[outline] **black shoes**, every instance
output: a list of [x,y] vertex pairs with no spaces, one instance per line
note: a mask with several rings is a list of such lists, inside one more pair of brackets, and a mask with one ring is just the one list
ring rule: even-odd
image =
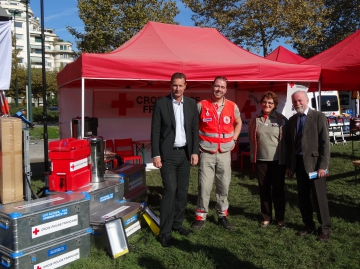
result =
[[313,234],[315,230],[315,228],[309,228],[305,227],[297,233],[299,234],[297,235],[304,236],[309,234]]
[[[219,217],[218,220],[218,224],[222,226],[222,227],[226,229],[233,230],[234,228],[230,223],[227,218],[228,217]],[[192,228],[195,230],[201,230],[205,224],[205,221],[203,220],[199,221],[197,220],[192,224]]]
[[204,220],[198,221],[200,220],[196,220],[192,225],[192,228],[195,230],[201,230],[205,224],[205,221]]
[[222,226],[226,229],[233,230],[234,228],[229,222],[227,218],[228,217],[219,217],[218,220],[218,224]]
[[171,247],[172,245],[172,238],[171,233],[167,233],[165,234],[159,235],[159,241],[163,247]]
[[[317,240],[321,242],[327,242],[330,236],[330,233],[322,232],[320,228],[319,227],[317,234]],[[301,236],[304,236],[310,234],[316,235],[315,228],[311,228],[303,227],[305,228],[301,230],[297,233]]]
[[181,227],[177,229],[173,229],[173,230],[178,232],[180,235],[185,236],[189,236],[191,233],[191,231],[184,228],[185,227]]

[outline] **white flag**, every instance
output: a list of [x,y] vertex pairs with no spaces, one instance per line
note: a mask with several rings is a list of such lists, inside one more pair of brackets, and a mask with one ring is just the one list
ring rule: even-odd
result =
[[8,90],[10,86],[11,72],[12,55],[11,32],[11,21],[0,21],[0,90]]

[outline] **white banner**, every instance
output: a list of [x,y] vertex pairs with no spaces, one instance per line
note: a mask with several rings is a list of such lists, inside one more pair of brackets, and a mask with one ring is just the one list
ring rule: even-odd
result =
[[300,90],[301,91],[308,92],[309,84],[302,84],[288,83],[287,89],[287,93],[286,102],[284,107],[282,111],[280,110],[278,110],[289,119],[292,115],[296,114],[296,112],[293,108],[292,104],[291,95],[295,92]]
[[[239,105],[239,109],[241,113],[242,125],[241,133],[239,138],[239,142],[244,143],[248,142],[248,126],[250,121],[253,117],[261,112],[261,103],[260,101],[264,93],[265,92],[258,91],[244,92],[238,92],[238,98],[244,100],[243,107]],[[286,92],[277,92],[276,94],[278,98],[278,102],[277,111],[282,113],[285,105],[286,99]]]
[[11,72],[12,55],[11,32],[11,21],[0,21],[0,90],[8,90],[10,86]]

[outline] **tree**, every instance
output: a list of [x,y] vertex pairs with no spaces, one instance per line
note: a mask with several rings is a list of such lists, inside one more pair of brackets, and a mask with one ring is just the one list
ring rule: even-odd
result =
[[[33,98],[36,98],[39,102],[39,98],[43,98],[43,93],[42,72],[42,68],[32,68],[31,71],[31,81]],[[56,78],[57,74],[57,70],[48,70],[50,71],[46,71],[46,93],[47,95],[51,93],[57,94],[57,82]]]
[[[304,57],[308,58],[314,54],[310,53],[320,44],[324,42],[323,29],[329,25],[329,15],[332,11],[325,4],[324,0],[311,1],[297,0],[284,0],[284,10],[287,11],[283,13],[285,27],[284,28],[284,34],[287,38],[287,43],[291,43],[296,50]],[[298,10],[293,14],[292,10]]]
[[198,0],[182,0],[195,14],[192,18],[196,26],[212,27],[216,28],[230,40],[248,50],[254,50],[258,52],[262,49],[265,56],[271,44],[282,36],[281,11],[281,2],[278,0],[253,0],[243,1],[229,0],[225,1],[211,0],[206,1]]
[[79,32],[74,27],[67,26],[67,28],[72,35],[75,36],[78,49],[83,52],[87,52],[100,53],[112,51],[131,38],[135,34],[142,29],[145,24],[149,21],[154,21],[172,24],[177,24],[174,20],[175,16],[179,13],[175,1],[169,0],[88,0],[78,0],[79,16],[84,23],[84,33]]
[[195,14],[192,18],[197,26],[215,27],[228,38],[237,44],[249,50],[262,51],[264,56],[271,52],[271,47],[274,42],[284,38],[287,43],[292,44],[294,48],[298,50],[299,54],[305,57],[309,57],[322,51],[337,43],[350,34],[359,28],[360,0],[244,0],[227,0],[223,1],[211,0],[182,0]]
[[[288,34],[292,39],[293,46],[299,53],[305,57],[311,57],[325,50],[338,43],[360,28],[360,0],[325,0],[323,9],[318,10],[314,9],[314,12],[310,19],[317,23],[317,28],[298,27],[289,21],[290,22],[287,28],[289,30]],[[319,20],[318,15],[321,12],[323,20]]]

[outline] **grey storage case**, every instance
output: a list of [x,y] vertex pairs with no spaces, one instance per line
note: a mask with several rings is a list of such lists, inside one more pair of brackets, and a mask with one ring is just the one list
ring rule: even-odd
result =
[[[118,181],[104,181],[97,183],[91,183],[78,189],[79,190],[66,192],[67,193],[77,193],[88,194],[91,196],[90,201],[90,215],[102,210],[107,210],[107,207],[116,203],[118,203],[124,199],[124,183],[123,179]],[[48,192],[48,194],[56,194],[60,192]]]
[[29,248],[25,251],[14,253],[0,246],[0,259],[1,267],[8,268],[22,269],[47,268],[57,268],[68,264],[82,258],[89,257],[90,255],[90,240],[91,228],[90,228],[73,233],[59,239],[50,241],[47,244],[31,248]]
[[146,186],[139,189],[135,192],[133,192],[125,196],[125,200],[129,202],[134,202],[143,203],[143,202],[147,203],[148,193],[148,187]]
[[104,225],[108,222],[121,217],[126,234],[127,238],[141,229],[140,222],[140,213],[142,212],[143,204],[123,201],[120,203],[109,206],[105,212],[99,212],[90,216],[90,225],[93,230],[91,241],[95,246],[104,248],[108,248],[108,240],[105,229]]
[[104,176],[104,179],[110,181],[118,181],[122,179],[124,180],[124,196],[127,196],[133,193],[146,186],[146,166],[143,164],[125,164],[113,169],[107,170]]
[[86,194],[68,194],[57,194],[31,201],[25,201],[4,205],[0,209],[0,245],[14,252],[25,251],[29,248],[33,248],[37,245],[41,245],[47,242],[90,227],[89,208],[89,201],[91,197]]

